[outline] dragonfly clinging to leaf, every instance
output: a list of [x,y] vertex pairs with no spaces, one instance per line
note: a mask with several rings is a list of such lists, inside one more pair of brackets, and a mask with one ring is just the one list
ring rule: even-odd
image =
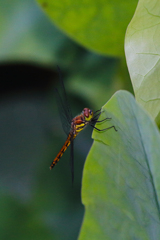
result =
[[116,126],[112,126],[104,129],[99,129],[95,127],[95,123],[99,123],[112,118],[105,118],[99,122],[98,119],[101,114],[101,109],[94,112],[90,109],[88,108],[84,108],[81,114],[80,114],[73,118],[72,115],[70,107],[68,101],[64,85],[59,67],[58,68],[59,74],[59,78],[60,82],[62,95],[60,96],[59,92],[57,88],[55,88],[56,97],[60,116],[61,118],[62,126],[64,131],[67,135],[67,138],[64,144],[59,152],[55,158],[52,162],[50,166],[51,170],[58,162],[70,144],[71,146],[71,163],[72,181],[73,183],[74,177],[74,165],[73,144],[74,140],[79,133],[81,131],[88,125],[89,125],[95,129],[100,132],[103,131],[113,128],[117,131],[115,127]]

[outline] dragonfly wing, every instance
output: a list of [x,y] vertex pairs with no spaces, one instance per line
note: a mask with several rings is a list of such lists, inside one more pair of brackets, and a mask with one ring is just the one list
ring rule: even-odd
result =
[[62,127],[65,133],[68,135],[70,131],[71,126],[71,122],[69,114],[66,108],[64,103],[63,102],[61,97],[57,89],[55,88],[56,99],[58,107],[59,113],[61,119]]
[[58,68],[59,76],[59,80],[61,85],[61,89],[63,98],[62,97],[63,101],[66,111],[66,113],[69,120],[71,123],[71,121],[73,118],[71,110],[68,99],[65,89],[64,83],[62,79],[62,75],[59,66]]
[[72,185],[74,181],[74,142],[72,138],[71,143],[71,149],[70,147],[71,151],[71,157],[70,155],[71,160],[70,158],[71,161],[71,169],[72,181]]

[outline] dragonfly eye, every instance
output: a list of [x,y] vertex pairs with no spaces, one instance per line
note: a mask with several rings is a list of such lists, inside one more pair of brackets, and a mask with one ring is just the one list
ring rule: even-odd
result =
[[93,111],[91,110],[89,110],[89,112],[92,116]]

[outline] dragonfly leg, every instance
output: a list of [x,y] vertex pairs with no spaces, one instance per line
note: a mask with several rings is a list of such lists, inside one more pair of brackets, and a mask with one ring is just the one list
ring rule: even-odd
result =
[[100,115],[100,113],[96,115],[92,118],[94,119],[98,119]]
[[[95,112],[93,113],[96,114],[94,113],[99,112],[99,113],[98,114],[94,116],[92,120],[94,121],[92,122],[102,122],[106,120],[110,120],[112,118],[106,118],[100,121],[98,121],[98,119],[101,114],[101,113],[105,111],[98,110]],[[99,111],[101,111],[100,113]]]
[[112,118],[104,118],[104,119],[99,121],[99,119],[98,121],[99,116],[97,117],[93,117],[92,122],[93,123],[98,123],[103,122],[107,120],[110,120]]
[[111,120],[111,118],[106,118],[104,119],[99,121],[97,119],[96,123],[99,122],[98,123],[102,122],[106,120]]
[[99,129],[92,125],[91,125],[93,128],[99,131],[104,131],[109,129],[114,128],[115,131],[119,131],[114,127],[116,126],[112,126],[104,129]]
[[96,114],[96,113],[101,111],[101,109],[98,110],[93,113]]

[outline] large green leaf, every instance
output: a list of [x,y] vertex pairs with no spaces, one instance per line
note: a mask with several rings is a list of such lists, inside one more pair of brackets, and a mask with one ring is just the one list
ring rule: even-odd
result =
[[159,82],[160,76],[159,72],[160,66],[159,58],[160,50],[160,11],[159,13],[160,5],[160,0],[145,1],[147,0],[140,0],[134,16],[127,30],[125,45],[125,49],[129,71],[134,89],[137,101],[150,113],[159,125],[160,123],[160,80]]
[[56,0],[37,0],[41,6],[46,12],[58,27],[59,27],[75,40],[90,49],[101,53],[115,56],[119,56],[123,54],[124,38],[126,28],[134,12],[138,0],[126,1],[128,0],[116,0],[112,1],[108,0],[90,0],[86,1],[76,0],[78,1],[70,0],[67,1],[63,0],[62,1]]
[[115,125],[118,131],[116,133],[113,129],[100,133],[94,131],[93,136],[95,140],[86,162],[83,175],[82,197],[86,211],[80,235],[79,240],[97,239],[106,240],[112,239],[125,240],[131,239],[148,240],[146,239],[155,240],[160,239],[160,223],[159,219],[160,215],[159,201],[160,197],[160,138],[159,133],[155,124],[145,111],[136,103],[133,97],[130,93],[123,91],[118,91],[103,108],[104,112],[100,118],[109,117],[113,119],[105,124],[98,126],[102,128],[108,126]]

